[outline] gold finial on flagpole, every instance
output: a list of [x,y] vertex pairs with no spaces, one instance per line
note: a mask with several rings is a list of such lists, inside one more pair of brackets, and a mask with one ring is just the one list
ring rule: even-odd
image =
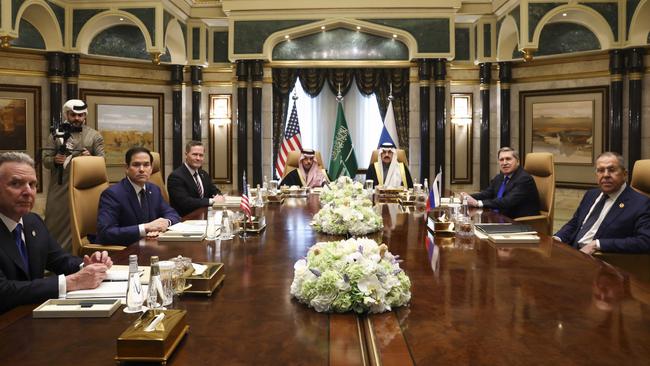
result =
[[339,82],[338,84],[338,93],[336,98],[337,102],[342,102],[343,98],[342,94],[341,93],[341,86]]

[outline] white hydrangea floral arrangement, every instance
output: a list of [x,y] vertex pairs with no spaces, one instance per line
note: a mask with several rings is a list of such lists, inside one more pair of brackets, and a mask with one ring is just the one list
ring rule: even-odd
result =
[[366,199],[361,200],[353,200],[349,198],[340,198],[327,204],[318,211],[314,216],[311,222],[315,230],[328,234],[339,235],[345,235],[349,234],[355,236],[364,235],[378,231],[383,227],[383,220],[381,215],[375,211],[370,200]]
[[400,267],[398,257],[389,252],[385,244],[378,245],[374,240],[362,238],[337,241],[316,243],[309,250],[306,258],[298,260],[294,266],[294,277],[290,291],[291,295],[318,312],[343,312],[354,311],[358,313],[378,313],[389,311],[393,308],[406,305],[410,301],[411,295],[410,289],[411,285],[410,279]]
[[358,182],[354,182],[350,177],[342,176],[324,187],[320,195],[320,201],[322,205],[325,205],[332,202],[344,199],[350,199],[367,198],[367,193],[365,192],[362,184]]

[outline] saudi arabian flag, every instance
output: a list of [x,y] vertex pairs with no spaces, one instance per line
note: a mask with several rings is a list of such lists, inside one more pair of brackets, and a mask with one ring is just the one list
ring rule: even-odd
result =
[[337,117],[333,141],[331,157],[328,172],[332,180],[337,179],[339,176],[344,175],[354,178],[357,171],[357,163],[348,126],[344,114],[342,104],[340,101],[338,105]]

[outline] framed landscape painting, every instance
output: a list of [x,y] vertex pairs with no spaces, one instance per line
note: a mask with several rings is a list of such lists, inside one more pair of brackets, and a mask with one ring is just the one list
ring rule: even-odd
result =
[[[30,155],[37,162],[36,171],[38,180],[42,183],[41,174],[41,134],[41,88],[37,86],[7,85],[0,84],[0,152],[11,151],[17,151],[24,152]],[[44,184],[40,184],[38,190],[40,193],[43,185]]]
[[125,154],[128,149],[135,146],[143,146],[164,156],[163,147],[163,134],[162,121],[164,117],[163,104],[163,93],[149,93],[118,91],[110,91],[82,89],[80,93],[81,99],[85,100],[88,106],[88,112],[87,123],[98,130],[103,135],[106,161],[109,179],[112,183],[124,177]]
[[608,86],[598,86],[594,87],[536,91],[525,91],[520,93],[520,134],[521,151],[525,154],[531,152],[549,152],[554,155],[556,180],[557,186],[574,187],[594,186],[594,164],[596,156],[603,151],[606,139],[605,120],[608,108]]

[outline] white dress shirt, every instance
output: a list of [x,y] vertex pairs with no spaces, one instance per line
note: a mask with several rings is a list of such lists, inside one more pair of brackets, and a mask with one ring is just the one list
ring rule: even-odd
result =
[[[196,170],[192,168],[185,162],[183,162],[184,165],[188,170],[193,179],[194,179],[194,174],[197,173],[196,177],[196,181],[203,187],[204,187],[199,173],[198,175],[198,170]],[[210,197],[209,200],[209,205],[213,205],[214,203],[214,199]]]
[[[592,226],[589,231],[587,231],[583,237],[579,239],[577,243],[580,248],[592,241],[602,222],[607,215],[610,210],[613,206],[617,199],[626,187],[626,183],[623,183],[621,187],[617,191],[610,194],[605,202],[602,210],[599,216]],[[585,218],[581,224],[581,226],[583,225],[604,193],[601,192],[596,199],[590,209]],[[596,240],[596,249],[600,249],[600,245],[599,240]]]

